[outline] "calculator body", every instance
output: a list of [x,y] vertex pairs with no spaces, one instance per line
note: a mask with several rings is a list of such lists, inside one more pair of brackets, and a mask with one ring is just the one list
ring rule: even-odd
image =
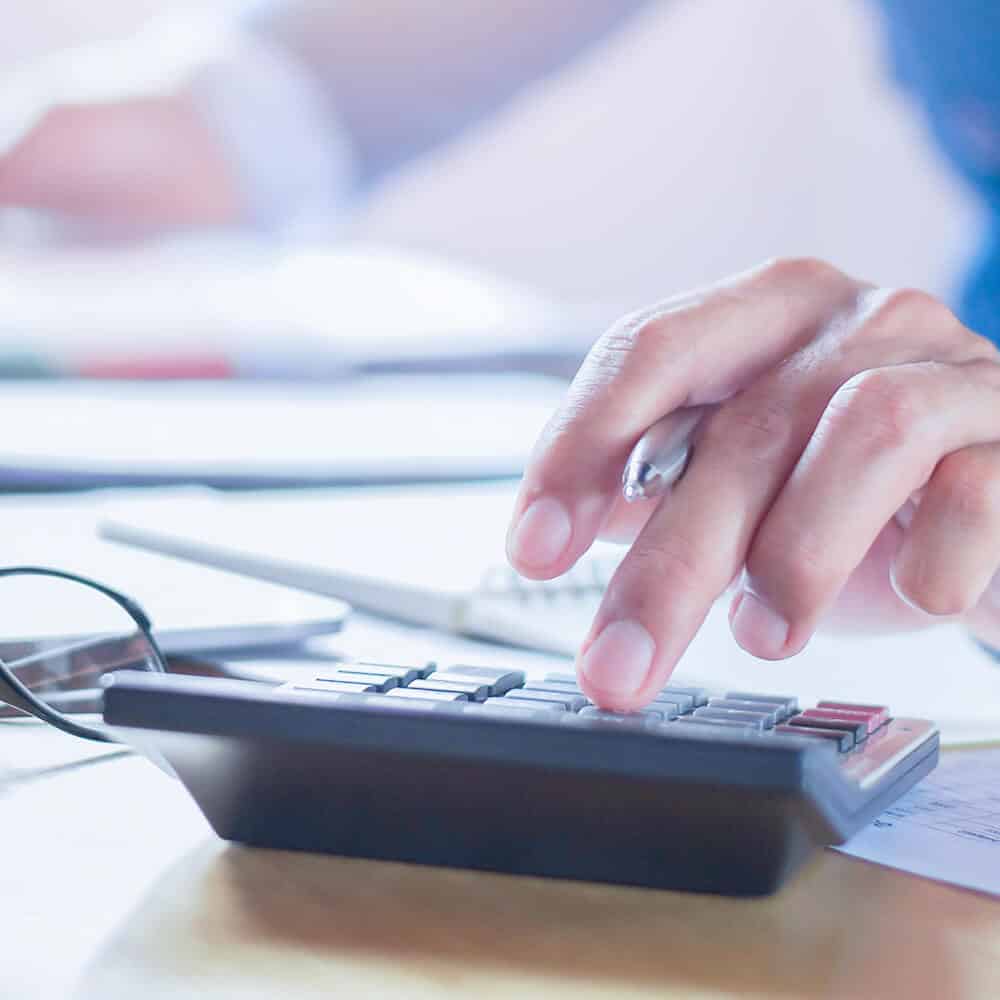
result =
[[891,718],[877,733],[845,755],[822,741],[757,731],[681,725],[634,726],[567,712],[506,716],[447,703],[344,695],[314,696],[249,682],[188,676],[119,673],[105,691],[105,720],[125,742],[166,763],[188,789],[220,838],[259,847],[325,852],[357,857],[733,895],[773,893],[817,847],[844,842],[935,767],[938,755],[937,728],[925,720]]

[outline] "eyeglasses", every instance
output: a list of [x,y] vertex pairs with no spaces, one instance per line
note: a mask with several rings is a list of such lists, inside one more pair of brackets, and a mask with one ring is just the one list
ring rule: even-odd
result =
[[0,719],[31,715],[75,736],[114,744],[119,741],[97,718],[101,710],[101,677],[121,669],[166,672],[166,660],[152,633],[151,621],[141,607],[128,597],[92,579],[59,570],[37,567],[0,568],[0,701]]

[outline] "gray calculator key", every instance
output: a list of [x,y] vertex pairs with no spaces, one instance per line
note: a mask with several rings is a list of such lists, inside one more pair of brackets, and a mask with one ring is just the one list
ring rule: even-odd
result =
[[646,706],[646,710],[652,710],[662,715],[663,719],[667,721],[676,719],[683,711],[681,707],[677,702],[657,697],[650,704]]
[[372,685],[376,691],[385,692],[400,685],[400,678],[383,674],[370,673],[358,671],[349,672],[338,669],[333,671],[315,676],[313,683],[341,682]]
[[359,694],[376,692],[380,689],[376,685],[362,682],[350,683],[339,681],[324,681],[311,683],[294,683],[287,686],[284,690],[303,691],[308,691],[329,694],[333,693],[344,694]]
[[451,677],[442,674],[439,679],[433,676],[428,679],[420,679],[413,682],[408,686],[408,690],[459,692],[466,694],[471,701],[483,702],[490,696],[490,688],[488,684],[462,678],[457,676]]
[[751,722],[740,721],[733,719],[711,718],[703,717],[698,719],[693,715],[683,715],[677,720],[677,724],[683,724],[685,730],[689,727],[705,730],[710,728],[742,730],[757,733],[764,732],[761,726]]
[[688,687],[669,685],[661,690],[661,694],[668,697],[674,694],[679,695],[686,695],[691,697],[695,707],[700,707],[706,705],[709,699],[708,692],[702,688]]
[[[390,693],[367,692],[344,692],[332,690],[332,684],[319,689],[315,686],[305,687],[300,684],[290,683],[278,688],[282,692],[297,693],[304,690],[310,694],[324,692],[328,695],[326,700],[339,702],[346,707],[362,706],[372,706],[387,710],[405,708],[407,703],[403,698],[390,696],[404,693],[409,689],[403,688],[395,688]],[[410,708],[430,710],[449,707],[432,701],[417,699],[410,702]]]
[[489,698],[482,706],[502,710],[514,710],[519,711],[565,713],[565,705],[559,702],[525,701],[518,701],[503,695],[503,697]]
[[576,674],[564,672],[547,672],[544,677],[545,682],[564,683],[576,686],[578,682]]
[[844,752],[852,748],[855,740],[850,732],[803,726],[794,726],[782,724],[775,727],[774,734],[786,734],[792,736],[826,740],[836,747],[837,751]]
[[766,715],[768,720],[765,724],[769,729],[783,719],[783,710],[781,705],[762,702],[740,700],[725,698],[711,698],[708,703],[709,708],[752,712]]
[[397,687],[385,693],[384,697],[389,698],[393,697],[417,700],[449,702],[447,701],[469,701],[468,695],[462,692],[452,691],[425,691],[415,690],[411,687],[402,688]]
[[734,721],[712,720],[698,720],[690,716],[682,716],[676,723],[660,726],[656,731],[657,735],[667,737],[675,735],[683,737],[691,735],[712,740],[730,741],[735,738],[742,739],[765,739],[764,731],[752,725]]
[[595,706],[587,706],[578,713],[580,717],[600,719],[645,728],[651,725],[658,725],[664,721],[663,715],[658,711],[646,709],[631,713],[618,713],[600,709]]
[[529,682],[519,690],[527,694],[552,694],[570,699],[583,699],[585,704],[590,704],[589,700],[580,688],[567,685],[544,681],[542,682]]
[[574,682],[545,680],[540,681],[534,680],[528,680],[525,685],[525,689],[553,691],[557,693],[566,693],[583,695],[583,692],[578,683]]
[[436,662],[428,661],[405,664],[384,663],[375,661],[359,660],[350,665],[363,669],[368,668],[376,672],[387,670],[402,670],[407,671],[416,670],[421,678],[429,677],[437,668]]
[[699,721],[706,720],[735,721],[752,725],[759,729],[767,728],[771,713],[760,713],[705,707],[695,709],[692,718]]
[[485,667],[472,665],[451,664],[446,667],[435,672],[434,679],[443,679],[447,676],[457,676],[489,685],[491,696],[499,696],[514,688],[522,686],[525,682],[525,671]]
[[400,686],[406,686],[412,682],[424,676],[422,668],[410,666],[399,666],[362,662],[340,663],[337,668],[337,674],[363,674],[397,678]]
[[583,696],[570,693],[563,694],[541,691],[526,692],[516,688],[508,693],[503,697],[520,702],[529,701],[543,702],[562,705],[566,710],[576,712],[588,705],[587,699]]
[[776,703],[784,706],[783,717],[786,718],[798,712],[798,698],[793,696],[737,691],[726,692],[726,699],[746,701],[758,701],[770,704]]
[[519,704],[508,703],[503,697],[482,702],[468,702],[461,706],[463,714],[488,718],[501,718],[513,721],[544,721],[555,722],[570,715],[558,706],[543,705],[538,702],[533,706],[523,702]]
[[[552,691],[556,693],[568,693],[586,697],[577,682],[575,676],[563,673],[548,673],[544,682],[532,681],[525,685],[524,691]],[[659,693],[647,707],[661,713],[665,720],[672,720],[693,705],[693,699],[689,696],[669,696]]]
[[677,713],[683,714],[692,710],[695,706],[694,697],[678,693],[667,694],[660,691],[653,699],[652,704],[658,705],[663,704],[672,704],[675,708]]

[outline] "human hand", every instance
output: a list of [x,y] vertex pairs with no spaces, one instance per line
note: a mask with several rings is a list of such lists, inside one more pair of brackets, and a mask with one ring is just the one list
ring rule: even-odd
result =
[[[924,625],[942,616],[967,622],[982,638],[1000,645],[1000,357],[992,343],[964,328],[945,306],[920,291],[876,289],[815,260],[783,260],[628,316],[598,340],[536,446],[521,486],[508,539],[510,561],[523,575],[542,580],[565,573],[600,534],[633,542],[614,577],[577,659],[581,686],[596,703],[621,712],[640,708],[662,687],[716,599],[738,580],[730,611],[731,630],[740,646],[764,659],[782,659],[801,650],[821,623],[892,629]],[[621,496],[621,470],[640,435],[664,414],[690,405],[716,406],[699,428],[683,479],[661,500],[626,504]]]
[[82,104],[58,104],[42,114],[8,150],[0,149],[0,206],[44,210],[77,220],[129,229],[231,224],[244,214],[238,188],[221,148],[191,101],[182,93]]

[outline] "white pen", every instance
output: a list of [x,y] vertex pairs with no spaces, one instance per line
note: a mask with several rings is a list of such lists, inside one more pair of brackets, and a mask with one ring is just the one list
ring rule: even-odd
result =
[[675,411],[662,418],[645,432],[631,452],[622,477],[623,493],[626,501],[654,498],[663,494],[680,479],[686,468],[692,452],[691,438],[702,417],[715,407],[695,406]]

